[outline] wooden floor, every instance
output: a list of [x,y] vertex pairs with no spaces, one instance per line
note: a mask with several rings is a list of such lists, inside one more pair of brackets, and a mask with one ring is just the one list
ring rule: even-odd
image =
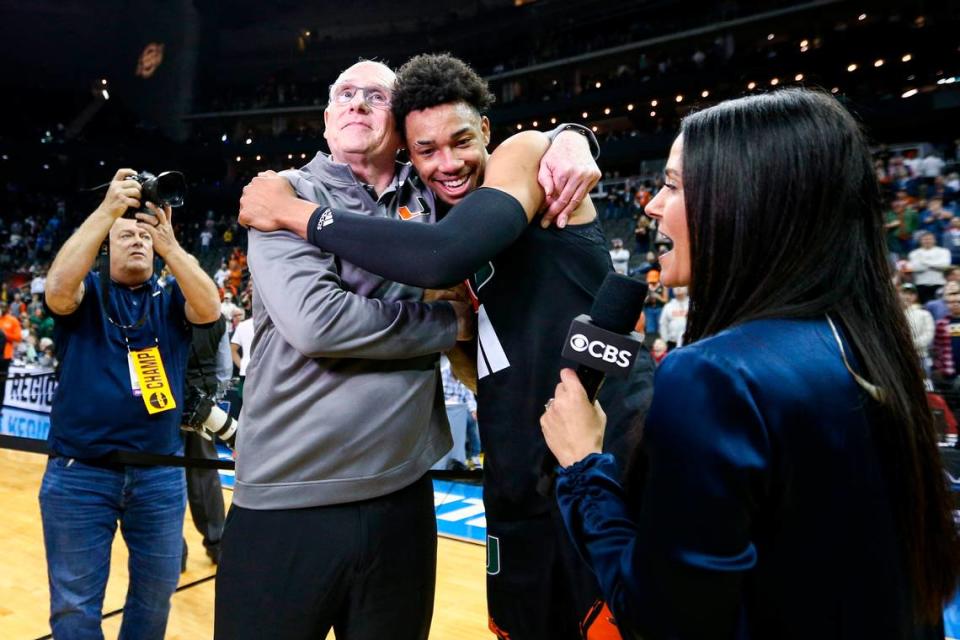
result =
[[[49,599],[39,509],[37,499],[45,458],[34,454],[0,450],[0,544],[4,545],[0,559],[0,640],[34,640],[48,635]],[[481,545],[441,538],[439,543],[437,590],[431,640],[488,640],[493,636],[486,630],[485,583],[485,552]],[[181,576],[180,589],[174,596],[166,637],[171,640],[204,640],[212,637],[215,569],[205,555],[199,535],[193,526],[188,511],[184,531],[190,550],[187,571]],[[127,582],[127,555],[121,537],[117,535],[112,553],[111,572],[104,605],[105,615],[122,608]],[[104,633],[108,640],[117,638],[121,620],[119,613],[104,620]],[[231,492],[225,490],[225,498],[229,504]]]

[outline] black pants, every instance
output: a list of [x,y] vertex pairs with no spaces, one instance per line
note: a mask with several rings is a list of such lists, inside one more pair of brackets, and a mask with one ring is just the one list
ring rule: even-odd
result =
[[[203,544],[210,552],[212,557],[216,557],[224,526],[225,516],[225,509],[221,484],[218,469],[186,468],[186,475],[188,503],[193,521],[197,529],[203,537]],[[218,457],[215,444],[194,432],[184,431],[185,456],[217,460]]]
[[216,587],[215,638],[221,640],[260,640],[271,637],[286,640],[323,640],[332,626],[338,640],[427,640],[432,616],[436,573],[436,534],[432,482],[425,476],[406,488],[385,496],[357,503],[299,509],[260,511],[231,506],[225,528]]
[[520,520],[502,521],[487,516],[487,595],[490,630],[500,638],[512,640],[581,640],[580,624],[600,596],[599,587],[590,569],[579,557],[570,541],[558,511],[554,509],[549,513]]

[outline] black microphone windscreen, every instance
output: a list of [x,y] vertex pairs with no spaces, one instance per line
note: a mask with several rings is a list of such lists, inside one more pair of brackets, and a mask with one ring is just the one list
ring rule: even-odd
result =
[[596,326],[618,334],[626,334],[633,331],[639,319],[647,293],[647,284],[619,273],[608,273],[596,295],[590,313],[591,319]]

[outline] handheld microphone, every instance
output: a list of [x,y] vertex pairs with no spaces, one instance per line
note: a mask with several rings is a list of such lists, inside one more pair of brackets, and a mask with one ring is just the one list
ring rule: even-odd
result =
[[[588,315],[579,315],[572,322],[563,347],[562,358],[577,363],[576,373],[584,387],[591,403],[595,401],[606,376],[625,377],[631,372],[639,352],[643,346],[641,337],[634,329],[642,311],[647,291],[647,285],[624,275],[611,272],[607,274],[597,293]],[[549,451],[543,460],[538,488],[541,495],[547,496],[551,495],[557,461]]]
[[591,402],[595,401],[606,376],[625,377],[630,373],[642,344],[642,338],[634,330],[642,310],[647,288],[645,284],[621,274],[608,273],[596,296],[589,315],[580,315],[573,320],[562,351],[562,357],[577,363],[576,372]]

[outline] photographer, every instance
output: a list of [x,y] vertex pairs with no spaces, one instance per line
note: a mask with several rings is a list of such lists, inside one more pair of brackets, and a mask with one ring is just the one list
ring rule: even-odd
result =
[[[232,370],[226,328],[226,319],[221,315],[213,324],[201,326],[194,326],[186,369],[186,395],[182,428],[185,455],[192,458],[218,459],[217,449],[212,433],[204,427],[222,424],[215,419],[192,425],[190,419],[205,413],[201,405],[208,403],[216,404],[221,395],[221,390],[229,386]],[[194,525],[201,535],[207,556],[216,565],[219,561],[219,545],[225,518],[225,510],[221,484],[218,470],[195,467],[186,470],[187,496]],[[185,540],[181,569],[186,568],[187,548]],[[209,420],[211,416],[208,408],[205,414]]]
[[[185,497],[184,470],[173,467],[148,467],[123,463],[125,453],[177,454],[182,448],[179,431],[187,353],[191,338],[190,325],[214,323],[220,313],[215,284],[179,245],[173,234],[170,206],[147,203],[148,212],[129,218],[123,214],[141,209],[141,186],[133,170],[120,169],[110,183],[104,200],[57,253],[46,282],[45,301],[55,320],[55,339],[61,359],[60,381],[52,407],[49,445],[52,452],[39,493],[51,594],[51,625],[54,637],[100,637],[101,609],[109,571],[112,541],[119,521],[129,552],[129,582],[120,636],[149,640],[163,638],[172,594],[179,578]],[[158,287],[154,273],[154,253],[164,258],[176,281],[169,292]],[[109,248],[109,281],[90,271],[105,238]]]

